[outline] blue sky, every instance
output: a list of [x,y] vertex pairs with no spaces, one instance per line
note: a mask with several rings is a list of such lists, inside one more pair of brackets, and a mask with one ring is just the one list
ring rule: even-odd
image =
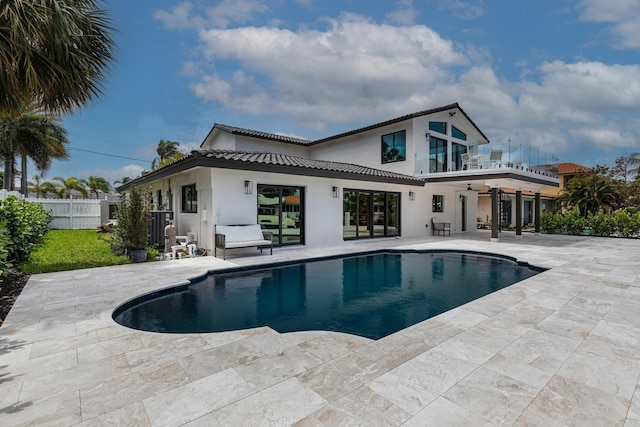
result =
[[589,166],[613,163],[617,156],[640,151],[640,3],[636,0],[559,0],[519,1],[497,0],[402,0],[398,1],[332,0],[236,0],[179,2],[162,0],[109,0],[104,3],[116,27],[117,59],[108,74],[103,96],[63,120],[69,132],[71,160],[55,163],[44,178],[98,175],[112,181],[149,169],[159,139],[177,140],[188,150],[198,147],[214,122],[311,139],[323,137],[417,111],[458,102],[490,139],[492,147],[506,150],[511,139],[511,158],[540,163],[556,158]]

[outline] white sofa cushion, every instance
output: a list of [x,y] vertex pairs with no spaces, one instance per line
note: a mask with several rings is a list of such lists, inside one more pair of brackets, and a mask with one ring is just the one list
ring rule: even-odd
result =
[[268,240],[255,240],[251,241],[247,241],[229,242],[225,241],[225,247],[228,249],[238,248],[242,247],[259,246],[269,246],[273,243],[272,242]]
[[228,226],[220,225],[216,226],[216,233],[225,235],[225,243],[227,247],[231,247],[229,243],[236,242],[243,242],[245,243],[255,241],[264,241],[264,235],[263,237],[261,226],[257,224],[252,225],[234,226]]

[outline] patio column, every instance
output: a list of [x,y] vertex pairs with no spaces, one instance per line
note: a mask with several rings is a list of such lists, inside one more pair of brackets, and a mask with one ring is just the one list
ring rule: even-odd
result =
[[516,214],[515,212],[516,218],[515,226],[516,228],[516,237],[521,237],[522,235],[522,191],[520,190],[516,190]]
[[534,229],[535,233],[540,233],[540,221],[541,209],[540,196],[540,192],[536,192],[535,195],[535,205],[534,209],[535,211],[534,215],[535,215]]
[[498,236],[499,228],[499,200],[498,187],[492,187],[491,190],[491,241],[498,241],[499,235]]

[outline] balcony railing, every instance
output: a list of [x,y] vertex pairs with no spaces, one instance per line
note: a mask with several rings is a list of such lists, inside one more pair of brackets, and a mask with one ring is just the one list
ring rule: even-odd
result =
[[547,165],[537,166],[533,166],[521,161],[511,162],[504,162],[502,153],[495,152],[487,154],[472,154],[475,152],[470,150],[467,156],[463,156],[463,161],[445,163],[430,157],[429,149],[415,153],[415,175],[425,175],[437,173],[458,173],[461,171],[507,169],[512,169],[539,174],[551,177],[557,177],[557,173]]

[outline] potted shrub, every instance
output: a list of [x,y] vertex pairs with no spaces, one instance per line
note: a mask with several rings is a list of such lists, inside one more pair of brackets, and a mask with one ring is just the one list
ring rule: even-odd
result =
[[133,262],[142,262],[146,260],[147,256],[147,252],[146,248],[149,240],[150,206],[148,201],[142,188],[138,187],[132,187],[127,198],[123,197],[119,205],[116,206],[116,217],[117,223],[114,237],[114,241],[123,246],[126,250]]

